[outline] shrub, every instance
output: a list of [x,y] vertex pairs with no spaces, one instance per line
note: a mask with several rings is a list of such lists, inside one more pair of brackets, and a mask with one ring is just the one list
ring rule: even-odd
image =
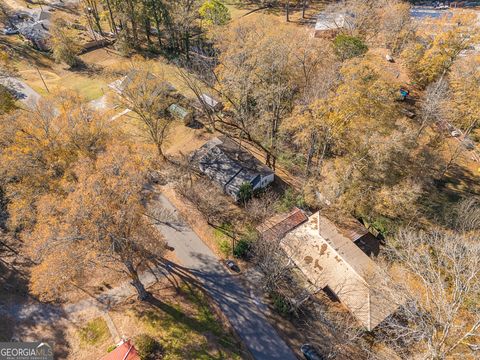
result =
[[334,40],[334,45],[335,51],[342,61],[348,59],[355,57],[360,56],[364,54],[368,51],[368,47],[360,38],[352,36],[344,35],[338,35]]
[[136,349],[139,355],[142,360],[155,360],[161,358],[162,347],[158,341],[152,337],[146,334],[138,334],[133,340]]
[[72,68],[78,67],[83,65],[81,58],[77,56],[82,47],[74,33],[69,29],[65,22],[58,20],[55,22],[51,32],[51,37],[50,41],[55,61],[60,62],[64,62]]
[[247,257],[248,253],[250,249],[250,242],[245,239],[240,239],[235,245],[233,252],[234,256],[238,258],[243,258]]
[[225,257],[228,257],[232,252],[232,248],[231,243],[230,241],[226,239],[222,239],[219,243],[219,248],[222,253]]
[[218,0],[208,0],[200,7],[199,12],[200,15],[208,25],[223,25],[227,23],[231,18],[230,13],[227,7],[223,3]]
[[279,201],[276,205],[277,211],[281,212],[285,212],[289,211],[294,207],[296,206],[301,208],[305,208],[306,206],[305,201],[302,195],[297,193],[290,189],[287,189],[280,200]]
[[384,237],[388,236],[393,225],[391,221],[387,218],[386,217],[378,216],[371,224],[371,225],[380,235]]
[[277,292],[274,291],[270,293],[270,296],[272,300],[274,309],[281,315],[286,318],[290,313],[288,304],[286,300],[282,295]]
[[108,327],[104,319],[100,318],[96,318],[88,322],[84,327],[79,330],[79,336],[81,341],[90,345],[94,345],[104,340],[109,336],[109,332]]
[[245,204],[252,198],[253,194],[253,188],[251,184],[249,183],[245,183],[241,185],[238,194],[238,199],[241,203]]
[[15,99],[5,86],[1,85],[0,86],[0,115],[5,114],[15,109],[16,107],[15,103]]

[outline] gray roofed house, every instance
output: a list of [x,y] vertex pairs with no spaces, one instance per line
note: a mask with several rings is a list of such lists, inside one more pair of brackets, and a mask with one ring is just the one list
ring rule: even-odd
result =
[[225,136],[221,136],[213,139],[206,143],[192,154],[191,159],[200,172],[206,175],[215,182],[222,187],[223,191],[231,196],[237,201],[238,199],[238,192],[243,184],[248,183],[252,185],[253,190],[265,187],[274,181],[274,172],[241,147],[239,144]]
[[[108,85],[111,89],[120,94],[124,92],[130,84],[136,80],[139,75],[139,71],[135,69],[131,69],[127,75],[121,78],[114,81]],[[166,89],[169,92],[175,92],[176,88],[168,82],[164,81],[159,84],[159,89],[158,91]],[[141,80],[155,80],[156,76],[152,73],[148,72],[145,77],[147,78]]]
[[49,27],[50,29],[51,24],[49,20],[43,20],[32,23],[27,22],[19,28],[19,31],[22,36],[31,42],[32,45],[39,50],[46,51],[50,49],[48,42],[50,38]]
[[48,11],[43,10],[39,10],[37,9],[36,11],[32,12],[32,17],[33,15],[34,20],[39,21],[47,20],[51,20],[52,16],[52,13]]

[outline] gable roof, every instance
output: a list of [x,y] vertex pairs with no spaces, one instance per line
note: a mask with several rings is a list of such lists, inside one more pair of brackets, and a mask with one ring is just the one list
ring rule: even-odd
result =
[[336,229],[342,233],[342,235],[354,242],[358,240],[369,233],[368,229],[354,217],[338,213],[339,212],[326,212],[321,214],[327,218]]
[[374,328],[397,309],[398,305],[387,297],[389,293],[383,284],[384,280],[377,264],[371,259],[350,239],[343,234],[332,221],[316,212],[307,221],[285,236],[281,243],[283,249],[305,275],[311,283],[320,288],[329,287],[363,326],[370,330]]
[[141,359],[135,347],[131,344],[130,340],[128,340],[115,348],[115,349],[101,359],[102,360],[141,360]]
[[223,105],[220,101],[219,101],[212,97],[206,94],[202,94],[201,96],[200,94],[200,99],[208,106],[214,109],[218,109],[224,106]]
[[[123,77],[114,81],[108,85],[109,87],[118,93],[121,93],[141,75],[140,71],[136,69],[131,69],[126,76]],[[173,85],[166,81],[161,81],[163,82],[159,83],[155,90],[158,93],[162,91],[173,92],[177,91]],[[148,71],[145,75],[144,79],[140,79],[143,81],[149,81],[157,79],[156,75]]]
[[290,231],[294,229],[294,228],[308,220],[307,215],[300,209],[295,207],[292,211],[288,212],[289,213],[278,214],[268,219],[264,222],[258,226],[256,228],[262,236],[263,240],[268,241],[272,241],[281,239],[284,236]]
[[53,14],[49,11],[47,11],[40,9],[39,9],[32,11],[32,15],[36,21],[49,20],[51,20]]
[[273,174],[272,170],[262,164],[248,152],[242,148],[239,144],[225,136],[213,138],[193,153],[191,157],[192,163],[203,173],[222,186],[226,191],[235,193],[239,190],[241,185],[247,182],[251,182],[258,175],[265,176]]

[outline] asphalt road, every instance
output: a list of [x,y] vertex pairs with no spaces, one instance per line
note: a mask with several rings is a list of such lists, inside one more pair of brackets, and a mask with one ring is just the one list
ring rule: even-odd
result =
[[[194,275],[205,289],[219,306],[254,358],[260,360],[293,360],[298,359],[291,350],[268,322],[258,305],[258,300],[252,297],[237,279],[229,273],[214,254],[193,231],[188,225],[180,221],[176,221],[175,224],[166,224],[158,225],[165,237],[169,246],[173,248],[176,256],[182,265],[182,269]],[[176,213],[176,208],[161,194],[158,200],[162,207]],[[177,266],[172,263],[172,267]]]
[[7,77],[3,78],[0,78],[0,83],[12,91],[18,99],[24,103],[27,107],[32,108],[37,104],[41,97],[39,94],[24,82],[16,78],[12,77]]

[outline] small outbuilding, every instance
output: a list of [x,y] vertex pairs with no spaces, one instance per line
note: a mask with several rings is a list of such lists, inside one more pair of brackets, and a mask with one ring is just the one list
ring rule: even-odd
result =
[[19,27],[19,33],[26,39],[30,42],[33,47],[41,51],[46,51],[50,50],[49,39],[50,41],[50,31],[51,24],[49,20],[43,20],[32,23],[27,22],[21,27]]
[[193,121],[193,112],[188,110],[185,108],[177,104],[171,104],[167,109],[168,113],[175,118],[176,118],[183,121],[186,125],[191,124]]
[[200,94],[200,100],[203,104],[205,106],[211,110],[215,112],[221,111],[224,107],[222,102],[206,94],[202,94],[201,96]]

